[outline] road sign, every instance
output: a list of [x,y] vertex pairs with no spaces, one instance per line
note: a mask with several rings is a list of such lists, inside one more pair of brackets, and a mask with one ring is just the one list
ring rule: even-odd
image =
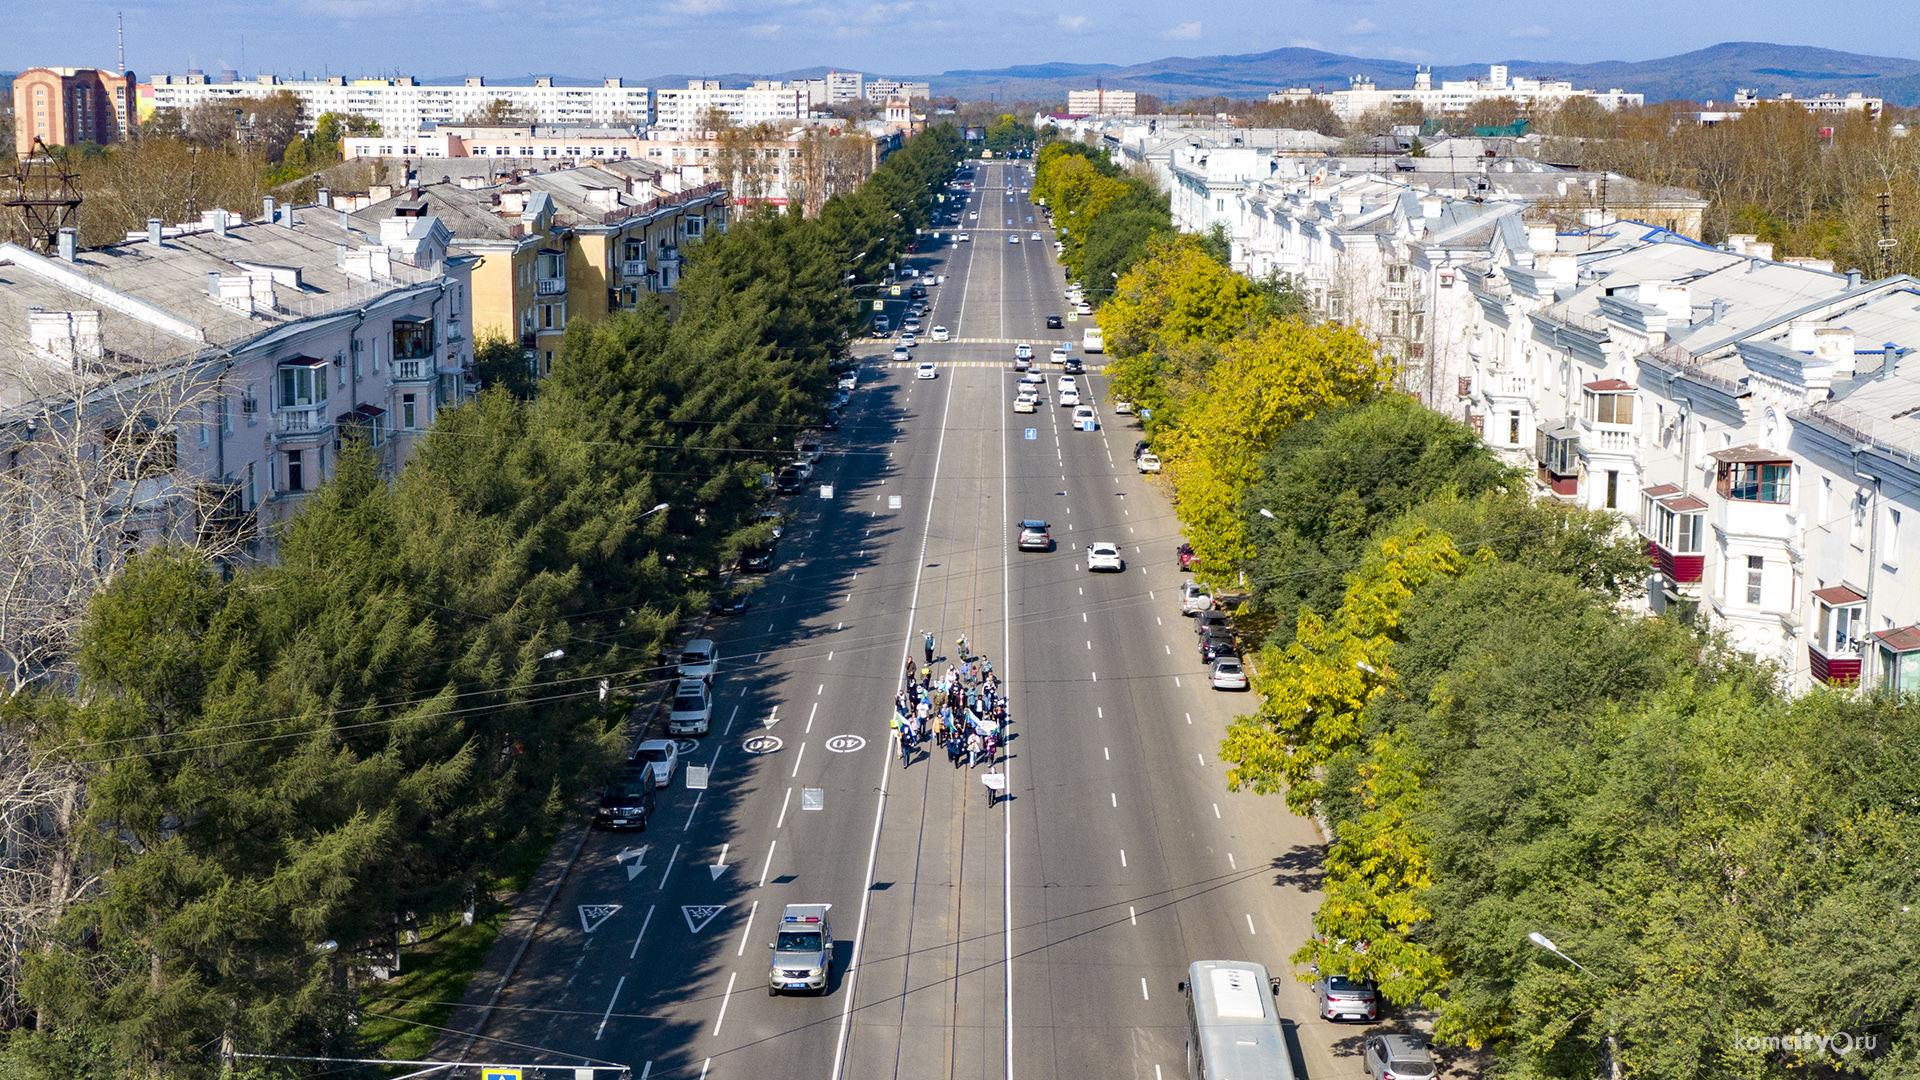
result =
[[1033,428],[1027,428],[1024,432],[1024,440],[1035,440],[1037,437],[1037,429]]
[[1067,313],[1067,322],[1077,322],[1079,317],[1078,313],[1071,311]]
[[622,908],[621,904],[583,904],[577,906],[584,933],[591,933]]
[[889,293],[891,296],[898,297],[902,295],[902,288],[898,285],[894,285],[889,288]]
[[824,809],[824,788],[803,788],[801,810],[806,811]]
[[726,905],[682,905],[682,911],[691,932],[696,934],[700,932],[721,912],[725,909]]
[[515,1068],[485,1067],[482,1072],[482,1080],[522,1080],[522,1070]]
[[709,788],[710,766],[703,766],[689,765],[686,770],[685,779],[685,787],[690,790],[702,791]]
[[872,303],[874,311],[884,311],[885,307],[885,301],[881,299],[875,299]]
[[822,500],[831,500],[833,497],[834,487],[830,484],[824,484],[820,486],[819,495]]

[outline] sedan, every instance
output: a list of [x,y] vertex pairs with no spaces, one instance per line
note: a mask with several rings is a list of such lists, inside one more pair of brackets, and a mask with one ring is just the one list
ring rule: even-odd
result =
[[912,354],[906,346],[898,345],[891,351],[891,359],[895,362],[911,362]]
[[937,378],[937,372],[935,366],[932,362],[928,361],[919,363],[916,370],[916,378],[923,380],[930,380]]
[[1009,235],[1009,243],[1017,245],[1020,241],[1019,235]]
[[1078,430],[1089,431],[1097,430],[1098,422],[1092,407],[1087,405],[1078,405],[1072,415],[1074,427]]
[[1063,407],[1080,407],[1080,399],[1077,389],[1066,389],[1058,392],[1059,404]]
[[963,232],[956,235],[956,242],[970,242],[970,238],[969,234]]
[[1020,530],[1017,547],[1022,551],[1052,551],[1052,542],[1048,523],[1040,520],[1021,520],[1019,524]]
[[[1316,979],[1315,986],[1321,1018],[1329,1021],[1346,1020],[1374,1021],[1378,1016],[1378,995],[1376,985],[1370,980],[1354,980],[1341,975],[1332,975]],[[1216,688],[1221,688],[1217,680],[1220,664],[1216,664]],[[1244,673],[1240,684],[1245,685]],[[1238,661],[1220,661],[1224,663]]]
[[1059,329],[1063,327],[1062,316],[1055,314],[1046,315],[1045,326],[1049,329]]
[[1137,460],[1137,468],[1140,473],[1157,473],[1161,471],[1161,463],[1159,458],[1150,451],[1141,455]]
[[1065,345],[1057,345],[1050,352],[1050,362],[1065,365],[1069,353]]
[[1030,414],[1036,412],[1037,400],[1032,394],[1023,393],[1015,398],[1012,410],[1016,413],[1026,413]]
[[1081,315],[1090,315],[1092,310],[1089,303],[1084,301],[1080,301],[1076,303],[1076,312]]
[[1012,364],[1015,371],[1025,372],[1031,370],[1032,364],[1032,359],[1016,357]]
[[[1042,236],[1040,232],[1035,232],[1030,235],[1030,240],[1036,242],[1042,241]],[[1031,217],[1027,220],[1031,223]]]
[[1023,359],[1032,359],[1034,355],[1033,347],[1030,343],[1023,342],[1016,344],[1015,353],[1016,358]]
[[970,220],[978,220],[978,212],[970,212],[968,216]]
[[950,340],[949,332],[947,328],[936,324],[932,329],[930,335],[930,340],[937,342],[946,342]]
[[1211,671],[1211,685],[1215,690],[1244,691],[1250,687],[1241,660],[1236,657],[1224,656],[1214,661]]
[[678,747],[675,741],[666,739],[656,739],[642,742],[635,750],[631,759],[631,764],[647,766],[652,772],[656,786],[661,787],[669,786],[680,762]]
[[917,334],[910,332],[903,332],[899,339],[899,345],[910,348],[917,346],[918,342]]
[[1124,561],[1116,544],[1105,542],[1095,542],[1088,546],[1088,571],[1101,571],[1124,572]]
[[1085,370],[1083,362],[1075,358],[1070,357],[1062,361],[1062,370],[1069,374],[1084,374]]

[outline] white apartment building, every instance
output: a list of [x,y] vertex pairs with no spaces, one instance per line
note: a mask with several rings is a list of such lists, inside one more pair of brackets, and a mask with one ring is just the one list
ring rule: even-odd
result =
[[923,101],[932,98],[930,84],[925,82],[906,82],[881,78],[876,78],[865,83],[864,97],[873,107],[882,108],[894,101]]
[[686,89],[662,89],[655,92],[654,125],[658,130],[675,133],[705,132],[709,129],[708,117],[715,109],[723,113],[736,125],[749,126],[765,122],[806,120],[810,110],[807,91],[800,89],[719,89],[718,84],[692,80]]
[[288,80],[266,74],[251,81],[211,82],[197,72],[182,76],[161,75],[138,88],[140,115],[144,123],[157,109],[189,110],[205,101],[260,97],[286,90],[301,100],[303,125],[310,134],[320,115],[331,112],[363,116],[378,122],[386,135],[403,135],[431,126],[459,123],[496,101],[505,102],[535,123],[562,125],[648,125],[652,116],[652,91],[643,86],[626,86],[620,78],[604,79],[599,86],[558,86],[552,78],[536,78],[531,85],[488,84],[482,77],[467,77],[460,85],[426,85],[411,77],[359,79]]
[[1067,113],[1079,116],[1136,116],[1137,93],[1131,91],[1112,91],[1101,89],[1068,91]]
[[[1435,86],[1429,69],[1418,70],[1412,88],[1380,89],[1369,76],[1354,75],[1347,90],[1311,95],[1327,103],[1341,121],[1349,121],[1375,109],[1386,108],[1401,102],[1418,103],[1431,115],[1463,112],[1475,101],[1507,97],[1529,106],[1555,107],[1572,97],[1587,97],[1609,111],[1644,104],[1644,95],[1615,88],[1605,91],[1575,89],[1570,82],[1519,77],[1509,78],[1507,65],[1494,64],[1485,79],[1446,80]],[[1283,101],[1297,99],[1297,90],[1269,94],[1270,101]]]
[[297,512],[306,496],[331,474],[350,432],[368,440],[389,470],[399,470],[439,409],[466,399],[471,379],[471,258],[447,254],[451,233],[435,218],[397,218],[364,225],[328,208],[272,206],[252,224],[220,209],[182,227],[151,220],[147,231],[101,250],[76,250],[68,232],[54,258],[0,243],[0,447],[10,468],[44,468],[74,440],[128,460],[98,511],[113,523],[89,557],[109,560],[165,540],[225,539],[231,559],[271,558],[271,525]]

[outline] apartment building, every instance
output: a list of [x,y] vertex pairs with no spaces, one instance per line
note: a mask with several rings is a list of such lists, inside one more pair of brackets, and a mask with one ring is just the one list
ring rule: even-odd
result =
[[137,77],[131,72],[113,72],[90,68],[35,67],[15,75],[13,85],[14,123],[17,157],[28,157],[36,138],[49,146],[120,142],[128,137],[135,122],[133,95]]
[[1070,90],[1068,94],[1067,113],[1078,116],[1132,116],[1136,115],[1137,95],[1134,91],[1111,91],[1103,89],[1087,90]]
[[63,232],[55,257],[0,243],[0,459],[10,470],[54,469],[78,456],[103,463],[87,524],[89,557],[109,561],[161,541],[223,540],[232,559],[271,558],[271,526],[297,512],[308,494],[333,472],[346,438],[365,438],[390,470],[399,470],[439,409],[465,399],[470,383],[471,258],[448,252],[450,233],[434,218],[353,221],[328,208],[274,206],[270,200],[260,221],[246,222],[224,210],[207,211],[199,221],[172,227],[152,218],[146,231],[100,250],[76,250],[73,230]]
[[395,136],[418,132],[430,126],[458,124],[497,102],[511,108],[524,120],[547,125],[606,125],[645,126],[651,122],[653,94],[646,86],[628,86],[619,78],[604,79],[599,86],[559,86],[552,77],[537,77],[528,85],[489,82],[482,77],[467,77],[458,85],[423,84],[414,77],[296,80],[263,74],[248,82],[231,77],[211,81],[199,71],[180,76],[161,75],[138,87],[138,109],[142,121],[163,108],[187,111],[203,102],[265,96],[285,90],[301,101],[303,123],[310,134],[320,115],[331,112],[363,116],[378,122],[384,133]]
[[810,111],[807,90],[791,88],[755,89],[722,89],[717,82],[694,80],[684,89],[662,89],[655,92],[654,125],[661,131],[676,133],[703,133],[711,130],[710,115],[717,110],[736,126],[748,126],[769,122],[805,120]]
[[574,319],[602,320],[614,311],[632,309],[651,293],[672,303],[686,245],[713,230],[725,231],[729,204],[727,193],[718,183],[665,191],[670,178],[650,162],[606,161],[577,168],[510,176],[495,184],[478,180],[424,185],[392,193],[352,215],[360,222],[434,219],[449,229],[451,249],[472,259],[472,324],[477,334],[499,334],[518,341],[537,377],[549,374],[567,326]]
[[506,125],[469,125],[457,124],[416,131],[370,136],[353,136],[341,140],[344,159],[363,157],[440,159],[463,158],[510,158],[536,162],[572,162],[591,159],[616,159],[641,156],[646,142],[645,130],[620,126]]
[[894,102],[924,101],[932,98],[930,84],[925,82],[909,82],[880,78],[866,81],[864,89],[864,99],[875,108],[884,108]]
[[[1366,75],[1352,76],[1348,89],[1313,95],[1315,99],[1326,102],[1340,120],[1349,121],[1370,111],[1388,108],[1401,102],[1421,105],[1429,115],[1464,112],[1473,102],[1504,98],[1511,99],[1528,108],[1556,108],[1570,98],[1587,98],[1609,111],[1644,105],[1644,95],[1615,88],[1604,91],[1574,88],[1571,82],[1509,76],[1508,65],[1494,64],[1485,79],[1445,80],[1435,87],[1429,68],[1418,68],[1412,88],[1381,89]],[[1269,95],[1274,102],[1294,99],[1294,90]]]

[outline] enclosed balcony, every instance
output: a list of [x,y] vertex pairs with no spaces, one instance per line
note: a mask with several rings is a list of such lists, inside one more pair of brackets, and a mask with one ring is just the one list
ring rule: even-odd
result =
[[1813,591],[1817,612],[1816,636],[1808,645],[1809,666],[1813,678],[1823,683],[1834,684],[1859,682],[1862,666],[1861,652],[1866,638],[1865,613],[1865,596],[1844,585]]
[[1658,485],[1642,492],[1641,534],[1646,542],[1648,554],[1656,570],[1676,585],[1698,583],[1702,577],[1704,563],[1706,502],[1671,485]]
[[535,268],[536,295],[541,296],[561,296],[567,294],[566,254],[562,251],[543,249],[536,255]]
[[1728,535],[1788,539],[1791,531],[1793,466],[1791,458],[1753,444],[1712,452],[1709,456],[1715,463],[1715,525]]
[[1622,380],[1608,379],[1584,384],[1582,400],[1582,446],[1589,456],[1600,455],[1626,458],[1633,457],[1637,449],[1636,402],[1636,388]]
[[392,375],[395,381],[403,382],[429,380],[435,377],[435,338],[433,320],[426,318],[396,318],[393,323]]
[[328,394],[328,363],[322,359],[302,356],[283,361],[278,365],[275,398],[275,429],[281,436],[292,438],[317,437],[331,427],[326,418]]

